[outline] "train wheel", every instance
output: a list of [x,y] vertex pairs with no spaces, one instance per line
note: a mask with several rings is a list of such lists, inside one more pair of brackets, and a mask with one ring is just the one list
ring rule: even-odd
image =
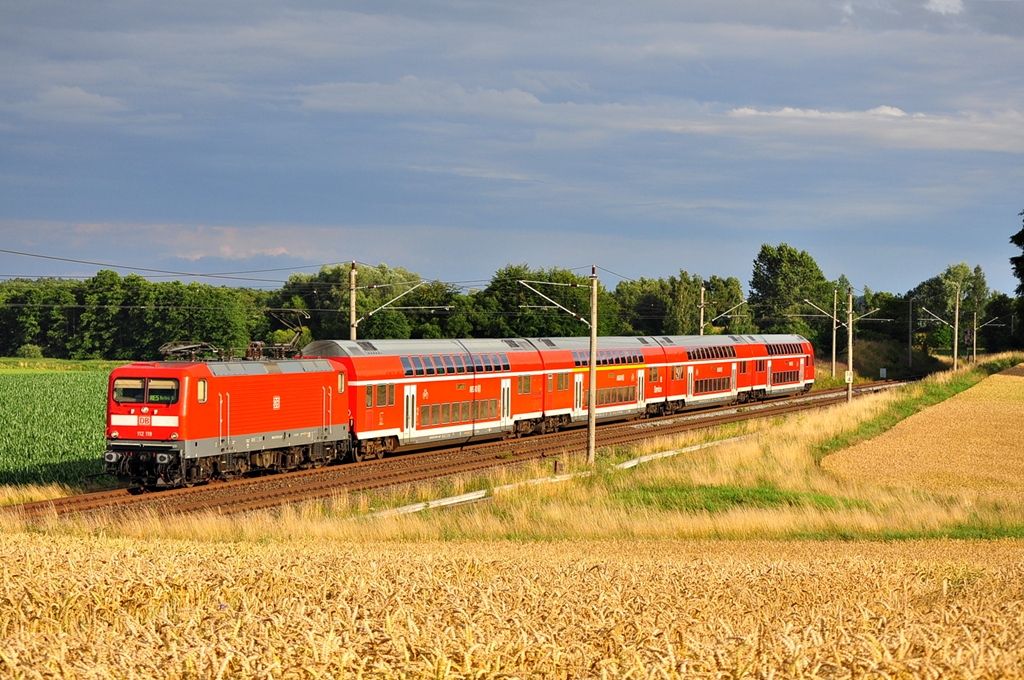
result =
[[352,448],[352,458],[354,462],[362,462],[365,458],[360,446],[358,445]]

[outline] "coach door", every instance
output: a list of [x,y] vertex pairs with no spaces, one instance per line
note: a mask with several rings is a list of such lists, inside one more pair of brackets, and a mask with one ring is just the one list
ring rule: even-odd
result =
[[503,429],[509,429],[512,423],[511,410],[511,378],[501,379],[500,421],[500,427]]
[[767,387],[766,390],[767,395],[772,393],[772,362],[769,358],[766,362],[767,369],[766,370],[765,383]]
[[637,403],[642,407],[645,402],[645,373],[644,369],[639,369],[637,372]]
[[694,395],[693,390],[694,386],[693,367],[692,365],[687,367],[687,399],[691,399]]
[[805,357],[800,357],[799,376],[800,383],[803,384],[805,377]]
[[738,372],[737,363],[733,362],[732,365],[731,391],[733,395],[737,394],[738,387],[737,382]]
[[416,425],[417,409],[416,405],[417,399],[417,390],[416,385],[404,385],[404,416],[402,436],[403,444],[410,444],[415,436],[416,430]]
[[576,419],[581,418],[584,414],[584,398],[583,373],[574,373],[574,395],[573,418]]

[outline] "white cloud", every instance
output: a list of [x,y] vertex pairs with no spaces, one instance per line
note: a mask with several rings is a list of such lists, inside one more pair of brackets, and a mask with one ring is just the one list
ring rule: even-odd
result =
[[776,110],[759,110],[747,107],[734,109],[728,113],[733,119],[747,123],[737,128],[751,134],[758,132],[793,135],[794,141],[804,135],[827,136],[852,136],[872,141],[881,146],[914,149],[940,149],[977,150],[1024,153],[1024,115],[1014,110],[988,113],[966,112],[956,115],[941,115],[921,113],[908,114],[899,108],[883,105],[864,111],[825,111],[787,107]]
[[122,100],[89,92],[77,86],[73,87],[60,85],[51,87],[42,93],[34,100],[7,105],[0,105],[4,109],[16,112],[26,118],[62,122],[86,123],[111,121],[115,119],[115,114],[126,112],[127,108]]
[[924,7],[928,10],[942,14],[960,14],[964,9],[963,0],[929,0]]

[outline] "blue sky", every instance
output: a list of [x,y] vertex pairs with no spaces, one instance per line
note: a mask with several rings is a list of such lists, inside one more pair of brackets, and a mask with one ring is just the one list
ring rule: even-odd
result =
[[[812,253],[830,279],[845,273],[856,285],[902,293],[955,261],[983,265],[992,287],[1012,292],[1009,236],[1020,228],[1024,197],[1024,3],[1014,0],[618,2],[361,2],[0,3],[0,249],[188,272],[222,272],[349,260],[402,266],[448,282],[484,279],[507,262],[573,268],[594,263],[629,277],[690,273],[739,277],[746,285],[759,244],[784,242]],[[0,254],[0,275],[90,275],[97,268]]]

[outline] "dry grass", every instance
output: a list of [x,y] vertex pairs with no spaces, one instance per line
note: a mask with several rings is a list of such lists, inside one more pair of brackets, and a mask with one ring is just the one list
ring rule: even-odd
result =
[[[1017,500],[993,504],[967,496],[882,486],[869,479],[844,479],[814,464],[814,447],[884,413],[899,396],[886,392],[846,406],[769,421],[736,424],[718,435],[752,437],[622,471],[609,469],[562,484],[519,487],[488,502],[452,510],[379,518],[361,517],[372,509],[549,473],[540,465],[453,481],[237,517],[132,515],[53,520],[32,527],[0,515],[0,677],[81,678],[574,677],[947,677],[982,678],[1024,676],[1024,541],[768,541],[765,537],[941,530],[963,522],[1024,523],[1024,508]],[[744,504],[693,510],[642,502],[641,490],[648,489],[769,489],[793,501],[764,507]],[[640,450],[605,452],[606,461],[697,443],[708,434],[691,434],[646,443]],[[988,381],[989,399],[1013,400]]]
[[884,544],[733,542],[319,544],[217,544],[21,534],[0,537],[0,672],[9,677],[107,678],[340,677],[804,677],[1003,677],[1020,675],[1024,656],[1024,576],[1019,541]]
[[993,375],[965,392],[899,423],[892,429],[878,437],[825,458],[822,466],[844,478],[885,486],[910,488],[939,493],[963,495],[977,499],[1018,501],[1024,491],[1024,450],[1021,446],[1021,434],[1024,430],[1024,377],[1010,373]]
[[[841,478],[814,463],[815,444],[854,429],[887,410],[900,395],[888,391],[831,409],[796,414],[783,419],[740,423],[716,434],[720,437],[750,434],[749,438],[623,471],[603,470],[594,476],[559,484],[522,487],[473,506],[388,517],[364,518],[369,511],[549,474],[551,467],[527,466],[518,470],[504,470],[487,479],[458,479],[352,498],[341,495],[329,501],[236,517],[205,515],[179,517],[140,513],[51,521],[38,528],[57,533],[97,533],[133,537],[186,539],[197,537],[212,541],[268,541],[314,540],[363,542],[468,539],[488,540],[641,539],[788,538],[796,536],[869,537],[959,535],[1019,534],[1000,527],[1024,527],[1024,504],[1013,499],[995,503],[942,489],[935,493],[881,486],[868,480]],[[629,456],[682,447],[707,439],[708,433],[690,434],[650,441],[629,452]],[[25,526],[16,520],[0,517],[0,528],[17,532]],[[682,489],[695,501],[689,505],[667,502]],[[724,504],[708,497],[724,490],[737,496]],[[606,452],[606,459],[617,460],[628,455],[624,452]],[[939,382],[950,379],[942,374],[932,379]]]

